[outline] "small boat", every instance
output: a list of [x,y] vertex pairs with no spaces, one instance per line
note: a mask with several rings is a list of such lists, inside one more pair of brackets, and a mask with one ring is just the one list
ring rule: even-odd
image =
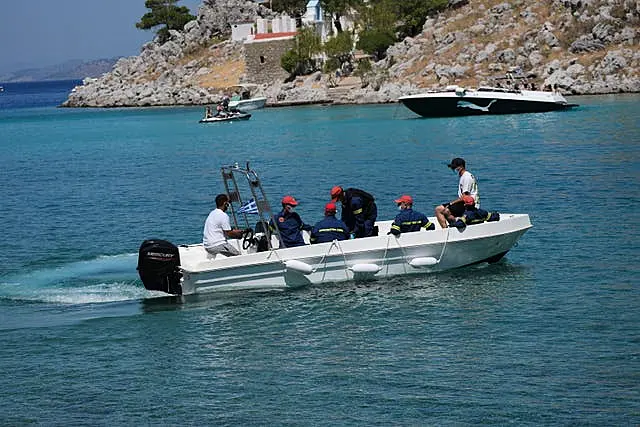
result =
[[267,98],[265,97],[251,97],[251,92],[257,88],[258,86],[254,84],[241,84],[232,87],[238,94],[231,97],[229,104],[229,108],[233,110],[235,109],[243,111],[249,111],[264,108]]
[[224,122],[233,121],[248,120],[251,116],[251,114],[240,111],[232,111],[228,113],[221,112],[213,116],[209,117],[205,117],[200,120],[199,123],[207,123]]
[[415,113],[424,117],[442,117],[475,115],[529,113],[563,110],[578,106],[568,102],[558,91],[527,90],[523,88],[534,87],[527,82],[525,76],[519,75],[516,71],[498,79],[504,81],[498,86],[483,86],[473,89],[452,85],[440,90],[429,91],[424,93],[400,97],[398,101]]
[[[273,215],[257,173],[247,163],[246,167],[224,166],[221,171],[226,192],[230,197],[230,219],[234,228],[241,228],[240,221],[246,226],[255,222],[255,228],[246,228],[242,240],[228,240],[237,247],[242,255],[229,257],[208,254],[201,243],[177,246],[165,240],[152,239],[144,241],[139,249],[138,272],[146,289],[173,294],[189,294],[214,291],[269,289],[282,289],[355,280],[372,280],[404,275],[432,273],[485,262],[494,263],[501,259],[532,225],[527,214],[500,214],[500,221],[469,225],[465,229],[439,227],[435,218],[431,218],[437,230],[404,233],[398,237],[388,233],[392,224],[390,220],[377,222],[378,236],[286,248],[281,248],[278,230],[270,230],[267,224]],[[245,180],[251,199],[242,198],[238,184]],[[256,222],[250,221],[250,215],[257,215]]]

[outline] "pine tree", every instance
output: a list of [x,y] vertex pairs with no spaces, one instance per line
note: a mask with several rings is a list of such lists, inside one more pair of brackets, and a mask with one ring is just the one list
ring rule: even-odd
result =
[[186,23],[196,18],[195,16],[191,15],[187,6],[177,6],[178,0],[145,0],[145,7],[151,10],[141,17],[140,22],[136,23],[136,28],[147,30],[160,26],[163,26],[156,31],[160,43],[166,42],[169,38],[169,30],[182,30]]

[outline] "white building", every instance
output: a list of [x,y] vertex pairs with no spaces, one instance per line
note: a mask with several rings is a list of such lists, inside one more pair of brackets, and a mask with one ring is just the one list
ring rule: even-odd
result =
[[254,29],[254,24],[251,22],[246,22],[244,23],[239,23],[231,24],[232,33],[231,36],[232,41],[239,41],[246,40],[251,35],[253,35]]
[[[319,0],[309,0],[307,4],[307,9],[305,14],[302,18],[302,24],[315,27],[323,42],[325,42],[329,37],[337,32],[337,30],[333,24],[332,17],[324,12]],[[343,15],[340,19],[340,22],[343,30],[351,30],[355,27],[353,21]]]

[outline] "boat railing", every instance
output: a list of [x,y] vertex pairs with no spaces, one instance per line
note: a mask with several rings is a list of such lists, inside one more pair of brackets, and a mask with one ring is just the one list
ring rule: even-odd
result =
[[[245,167],[241,167],[237,162],[233,165],[221,167],[221,173],[226,192],[229,197],[230,207],[233,224],[236,228],[252,228],[253,222],[249,220],[249,215],[257,216],[255,223],[260,232],[266,234],[269,249],[273,249],[273,245],[270,237],[274,234],[282,247],[282,240],[277,227],[269,228],[269,223],[273,217],[273,213],[260,179],[257,173],[250,168],[249,162],[247,162]],[[251,198],[245,200],[238,184],[239,179],[246,180]],[[244,226],[239,226],[239,219],[242,219]]]

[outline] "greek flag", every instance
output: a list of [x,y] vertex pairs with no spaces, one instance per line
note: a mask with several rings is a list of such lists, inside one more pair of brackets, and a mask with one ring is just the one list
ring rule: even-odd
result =
[[259,214],[258,208],[256,203],[253,198],[249,200],[249,201],[242,205],[238,211],[239,214],[245,213],[248,214]]

